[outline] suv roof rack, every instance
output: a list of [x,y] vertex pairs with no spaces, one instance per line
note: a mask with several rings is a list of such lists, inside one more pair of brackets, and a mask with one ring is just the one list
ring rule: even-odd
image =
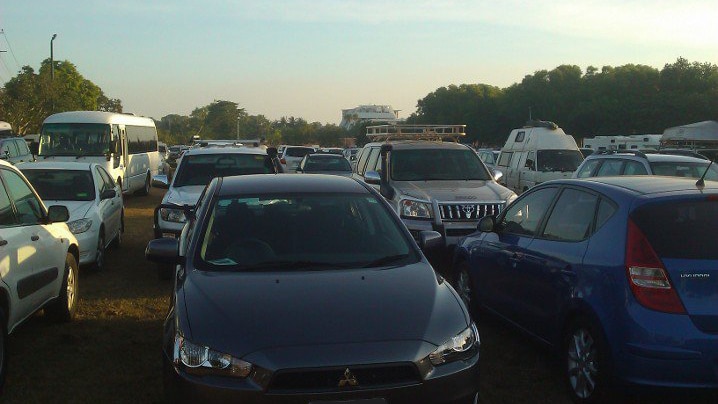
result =
[[557,129],[558,125],[555,123],[550,121],[536,120],[528,120],[524,126],[524,128],[533,127],[540,127],[547,128],[553,130]]
[[632,154],[638,157],[647,158],[645,153],[641,151],[637,150],[626,149],[624,150],[600,150],[596,151],[591,155],[601,155],[622,154]]
[[400,124],[386,124],[388,125],[367,126],[367,136],[374,141],[385,140],[432,140],[441,141],[446,138],[450,138],[457,143],[460,137],[465,136],[465,131],[466,125],[422,125]]

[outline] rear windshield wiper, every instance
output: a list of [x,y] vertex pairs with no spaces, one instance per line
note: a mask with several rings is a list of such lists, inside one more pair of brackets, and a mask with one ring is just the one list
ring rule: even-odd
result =
[[368,268],[384,266],[407,258],[410,254],[400,254],[396,255],[393,255],[382,257],[368,263],[363,266],[364,268]]

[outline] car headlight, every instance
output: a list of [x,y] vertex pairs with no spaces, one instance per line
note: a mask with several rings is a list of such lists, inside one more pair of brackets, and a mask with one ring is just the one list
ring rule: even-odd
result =
[[252,364],[227,354],[221,353],[213,350],[208,347],[192,343],[177,332],[175,337],[174,354],[174,358],[175,364],[183,364],[187,373],[204,374],[210,373],[241,378],[246,378],[251,372],[252,368]]
[[182,209],[162,208],[160,210],[160,215],[163,220],[169,222],[182,223],[186,223],[186,217]]
[[78,234],[83,233],[87,231],[91,228],[92,224],[92,219],[82,218],[84,219],[79,219],[71,222],[67,222],[69,229],[73,234]]
[[407,218],[417,218],[428,219],[432,218],[432,211],[430,203],[416,201],[414,200],[405,199],[400,202],[400,216]]
[[474,355],[475,350],[480,346],[480,340],[478,331],[474,322],[462,332],[451,338],[429,355],[429,358],[433,365],[438,365],[459,360],[467,359]]

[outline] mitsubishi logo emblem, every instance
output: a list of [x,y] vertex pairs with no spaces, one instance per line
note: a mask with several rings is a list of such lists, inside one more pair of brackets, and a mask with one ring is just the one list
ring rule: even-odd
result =
[[338,387],[342,388],[343,387],[355,387],[359,385],[359,383],[357,379],[349,369],[347,368],[344,372],[343,377],[339,380]]

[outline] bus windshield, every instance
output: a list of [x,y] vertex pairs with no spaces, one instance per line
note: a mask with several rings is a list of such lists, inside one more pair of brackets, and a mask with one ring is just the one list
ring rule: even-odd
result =
[[110,124],[66,123],[53,123],[43,125],[39,143],[39,156],[103,156],[110,152]]

